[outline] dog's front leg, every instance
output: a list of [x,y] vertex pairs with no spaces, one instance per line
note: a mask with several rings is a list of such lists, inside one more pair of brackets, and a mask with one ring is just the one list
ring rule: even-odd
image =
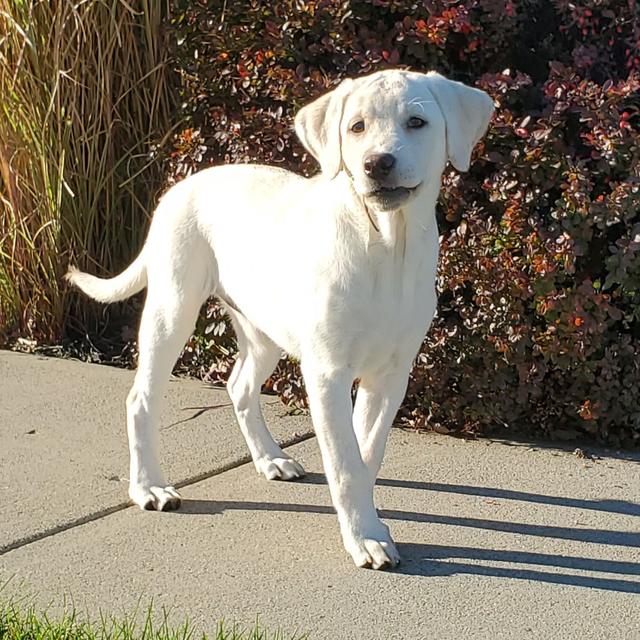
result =
[[328,372],[303,364],[303,372],[307,389],[312,417],[322,455],[323,463],[333,503],[338,515],[344,545],[357,566],[379,569],[397,565],[399,555],[391,538],[388,527],[379,519],[373,503],[374,479],[363,461],[353,427],[352,418],[352,408],[350,392],[354,376],[348,371]]

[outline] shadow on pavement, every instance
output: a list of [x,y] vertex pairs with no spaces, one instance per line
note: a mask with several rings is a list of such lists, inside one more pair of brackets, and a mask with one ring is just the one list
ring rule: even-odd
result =
[[[525,535],[578,541],[599,544],[640,548],[640,533],[633,531],[617,531],[597,529],[566,527],[513,522],[475,518],[384,509],[377,511],[382,519],[401,520],[431,524],[439,524],[466,527]],[[180,509],[175,513],[220,515],[229,510],[299,512],[325,514],[335,514],[334,508],[328,506],[290,503],[276,503],[241,501],[183,500]]]
[[615,449],[603,447],[594,442],[575,440],[564,442],[554,440],[528,440],[525,436],[520,440],[512,438],[501,438],[496,436],[488,438],[479,438],[479,440],[512,447],[562,452],[570,454],[574,452],[576,448],[580,448],[596,456],[596,459],[607,459],[622,460],[633,463],[640,464],[640,452],[636,449]]
[[[450,493],[500,499],[516,500],[541,504],[607,512],[640,517],[640,504],[628,501],[608,499],[602,500],[590,500],[547,495],[488,487],[484,487],[428,482],[412,481],[396,479],[379,478],[376,483],[379,486],[385,486],[426,491],[446,492]],[[301,483],[318,484],[326,484],[325,475],[317,473],[308,473],[305,477],[296,481]]]
[[[526,580],[640,594],[640,582],[593,576],[541,571],[528,568],[489,566],[480,562],[514,563],[575,570],[640,576],[640,563],[615,561],[528,552],[459,547],[398,542],[404,561],[394,572],[408,575],[425,576],[446,576],[460,574],[468,574]],[[380,510],[380,516],[385,519],[450,525],[584,542],[640,548],[640,533],[632,532],[577,528],[521,523],[393,510]],[[184,514],[220,515],[229,510],[252,511],[271,511],[301,513],[334,514],[333,508],[323,505],[239,501],[183,500],[181,509],[173,513]],[[473,562],[458,562],[466,559]]]
[[593,572],[597,571],[635,576],[640,576],[640,564],[635,563],[553,555],[515,551],[483,549],[407,543],[399,543],[398,547],[404,561],[394,572],[410,575],[432,577],[465,574],[525,580],[572,586],[599,589],[627,593],[640,594],[640,582],[636,581],[594,576],[544,571],[527,568],[493,566],[463,561],[514,563],[519,564],[538,565]]

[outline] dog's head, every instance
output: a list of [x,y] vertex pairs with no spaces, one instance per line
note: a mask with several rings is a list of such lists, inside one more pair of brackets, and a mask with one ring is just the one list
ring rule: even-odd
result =
[[342,170],[348,174],[357,193],[364,198],[368,206],[380,211],[390,211],[400,207],[416,195],[422,186],[435,179],[439,180],[448,159],[460,171],[468,171],[472,149],[485,132],[493,112],[493,102],[486,93],[457,82],[450,81],[436,73],[424,74],[399,70],[387,70],[353,80],[345,80],[335,89],[301,109],[295,120],[296,132],[306,148],[320,163],[323,173],[332,180]]

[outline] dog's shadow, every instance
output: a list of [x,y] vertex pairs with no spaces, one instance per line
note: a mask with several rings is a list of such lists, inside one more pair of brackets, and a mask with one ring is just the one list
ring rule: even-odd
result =
[[[445,576],[468,574],[516,579],[640,594],[640,563],[519,551],[427,544],[403,543],[400,539],[398,546],[404,562],[392,572],[417,576]],[[434,523],[524,535],[634,548],[640,548],[640,527],[635,531],[621,531],[514,522],[386,509],[378,512],[385,520],[402,520],[430,524]],[[532,503],[599,511],[640,517],[640,505],[629,501],[613,500],[588,500],[544,495],[496,488],[399,480],[382,478],[377,481],[378,485],[428,492],[433,491],[492,498],[523,501]],[[230,510],[257,511],[297,512],[335,515],[334,508],[323,505],[242,501],[192,500],[186,499],[178,513],[189,514],[218,515]],[[296,483],[327,484],[323,474],[311,473]],[[593,573],[616,574],[621,578],[588,575]],[[517,567],[498,566],[489,563],[509,563]],[[576,573],[560,572],[556,569],[566,569]],[[539,567],[552,569],[543,572]]]

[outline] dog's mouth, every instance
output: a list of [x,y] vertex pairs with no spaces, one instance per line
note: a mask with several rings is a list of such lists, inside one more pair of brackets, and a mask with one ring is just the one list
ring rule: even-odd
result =
[[385,209],[389,209],[403,203],[412,195],[417,191],[421,184],[411,187],[400,186],[396,187],[381,187],[365,195],[366,198]]
[[405,187],[401,186],[391,188],[383,187],[372,192],[367,196],[387,196],[408,195],[416,190],[418,186],[412,187]]

